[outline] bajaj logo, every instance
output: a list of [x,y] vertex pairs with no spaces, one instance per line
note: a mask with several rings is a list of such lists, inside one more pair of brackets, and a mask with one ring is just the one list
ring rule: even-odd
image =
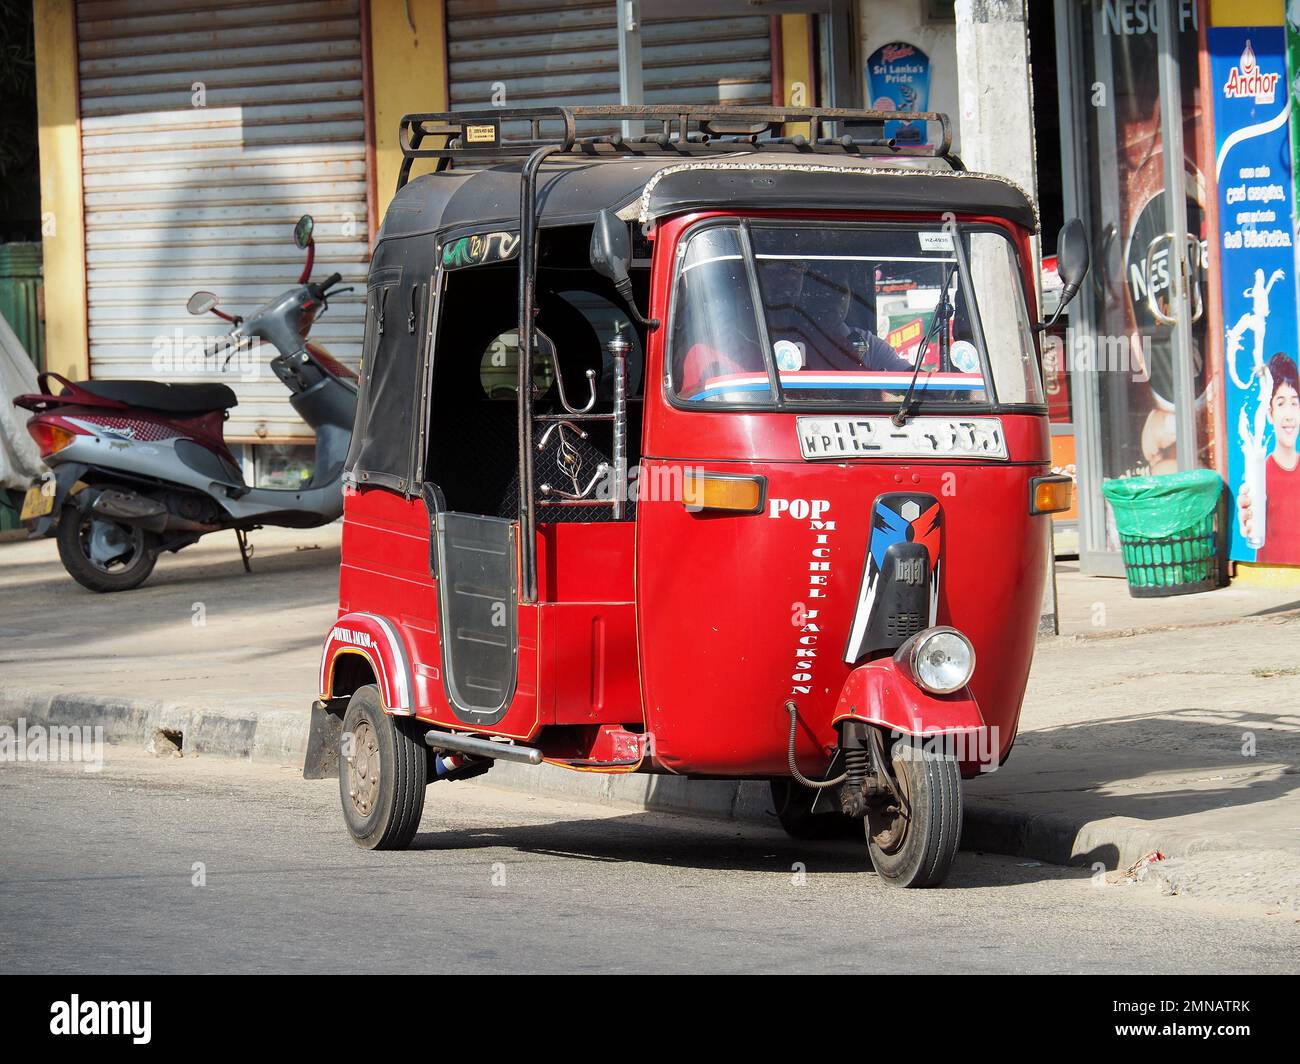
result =
[[896,564],[895,579],[909,586],[916,586],[922,584],[925,578],[925,557],[914,557],[912,558],[896,558]]

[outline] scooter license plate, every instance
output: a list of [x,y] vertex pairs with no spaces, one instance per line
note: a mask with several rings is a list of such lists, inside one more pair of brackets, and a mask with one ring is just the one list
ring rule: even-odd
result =
[[20,521],[34,520],[52,513],[55,497],[53,491],[47,494],[40,485],[32,485],[26,492],[20,514]]

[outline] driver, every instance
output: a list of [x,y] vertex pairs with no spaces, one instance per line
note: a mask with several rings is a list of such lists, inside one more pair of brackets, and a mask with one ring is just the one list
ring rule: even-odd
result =
[[854,301],[853,264],[816,259],[811,265],[799,260],[769,260],[762,264],[764,296],[768,313],[769,330],[773,344],[785,338],[798,344],[804,349],[804,368],[812,370],[853,370],[911,372],[914,366],[895,352],[888,343],[869,330],[851,325],[848,318]]

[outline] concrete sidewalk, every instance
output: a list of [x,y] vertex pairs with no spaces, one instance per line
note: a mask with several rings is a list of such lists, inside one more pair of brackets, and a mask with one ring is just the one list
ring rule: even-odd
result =
[[[1300,605],[1294,590],[1230,589],[1186,598],[1131,600],[1123,581],[1082,577],[1066,563],[1058,576],[1062,635],[1040,641],[1015,752],[1003,769],[968,784],[965,847],[1055,862],[1124,867],[1156,848],[1174,859],[1159,865],[1158,877],[1180,892],[1294,907],[1300,890],[1300,662],[1294,660]],[[0,544],[0,720],[103,724],[110,741],[143,743],[159,728],[182,733],[186,752],[296,763],[302,756],[308,708],[314,696],[320,639],[334,616],[340,528],[310,531],[266,530],[255,534],[254,573],[243,574],[233,536],[213,538],[161,562],[145,587],[123,595],[93,596],[65,576],[51,542]],[[771,817],[765,786],[642,776],[612,776],[498,765],[483,782],[539,793],[748,820]]]

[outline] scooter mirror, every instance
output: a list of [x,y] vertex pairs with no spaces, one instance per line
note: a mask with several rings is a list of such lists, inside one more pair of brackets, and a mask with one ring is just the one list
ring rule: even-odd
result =
[[202,315],[216,308],[219,302],[218,296],[212,292],[204,291],[196,291],[189,299],[187,303],[188,312],[193,315]]
[[312,235],[314,227],[314,221],[311,215],[305,214],[297,221],[294,231],[294,243],[300,249],[306,249],[312,242]]

